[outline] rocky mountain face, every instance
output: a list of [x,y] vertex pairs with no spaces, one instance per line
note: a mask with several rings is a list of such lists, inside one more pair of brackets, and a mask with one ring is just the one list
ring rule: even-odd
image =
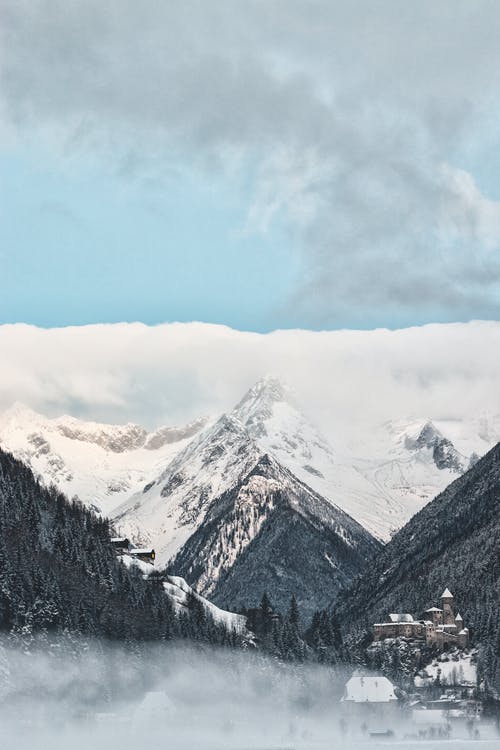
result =
[[426,448],[432,452],[432,458],[437,468],[441,470],[447,469],[458,474],[463,473],[476,459],[475,454],[471,454],[468,458],[460,454],[449,439],[445,438],[432,422],[428,421],[423,427],[416,438],[406,437],[405,444],[409,451],[416,451]]
[[183,546],[172,562],[171,567],[192,582],[199,591],[220,605],[227,604],[232,608],[257,605],[265,590],[281,611],[286,611],[292,594],[296,596],[302,612],[309,615],[318,607],[324,607],[333,601],[340,589],[353,579],[380,548],[379,543],[351,518],[312,490],[266,453],[232,488],[213,500],[202,523]]
[[419,613],[435,603],[443,588],[449,587],[459,604],[460,610],[476,639],[497,648],[500,638],[500,616],[498,605],[500,598],[500,444],[498,444],[409,521],[384,548],[340,601],[337,609],[346,630],[359,634],[391,612]]
[[235,486],[255,464],[262,453],[241,424],[230,416],[225,415],[203,431],[171,460],[154,481],[150,482],[117,508],[114,514],[114,521],[123,533],[154,545],[159,562],[166,563],[176,553],[192,533],[202,522],[207,510],[214,498]]

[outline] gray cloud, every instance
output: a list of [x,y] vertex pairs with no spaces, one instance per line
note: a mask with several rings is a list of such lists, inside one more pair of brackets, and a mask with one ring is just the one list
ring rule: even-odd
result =
[[154,183],[180,167],[223,173],[231,186],[239,188],[252,168],[254,190],[245,231],[266,232],[276,218],[285,219],[292,237],[302,248],[304,282],[292,301],[317,321],[330,325],[347,310],[361,319],[375,308],[389,321],[391,315],[413,311],[428,318],[498,315],[500,204],[487,199],[466,171],[457,169],[473,148],[479,154],[476,167],[480,170],[488,146],[497,147],[491,121],[500,110],[500,7],[490,0],[443,0],[437,3],[306,2],[302,0],[183,2],[77,2],[2,0],[1,102],[7,127],[39,132],[67,154],[95,152],[123,176],[142,175]]

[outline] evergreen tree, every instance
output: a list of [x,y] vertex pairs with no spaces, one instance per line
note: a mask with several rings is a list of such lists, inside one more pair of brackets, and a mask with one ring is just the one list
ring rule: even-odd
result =
[[290,624],[294,627],[298,629],[300,622],[300,617],[299,610],[297,602],[295,595],[292,595],[290,602],[289,610],[288,615],[288,620]]
[[201,603],[196,599],[181,618],[177,616],[158,578],[147,581],[135,565],[128,569],[117,557],[110,543],[109,521],[98,517],[77,501],[68,501],[55,487],[43,488],[27,467],[0,449],[0,629],[28,639],[36,632],[76,632],[132,642],[183,637],[219,644],[229,643],[225,629],[216,625]]

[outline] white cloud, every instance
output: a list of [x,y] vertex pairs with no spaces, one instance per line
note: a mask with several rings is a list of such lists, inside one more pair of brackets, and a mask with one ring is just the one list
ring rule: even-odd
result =
[[268,334],[243,333],[221,326],[201,324],[172,324],[150,327],[140,324],[103,325],[60,329],[41,329],[25,325],[1,326],[0,411],[19,400],[47,414],[70,413],[92,419],[121,422],[136,421],[149,425],[181,423],[202,414],[217,413],[232,407],[248,387],[263,374],[273,373],[287,380],[295,389],[306,410],[332,439],[344,431],[360,434],[360,426],[407,416],[447,418],[475,417],[483,412],[500,413],[499,377],[500,323],[476,322],[465,324],[432,325],[401,330],[313,332],[307,331],[278,331]]

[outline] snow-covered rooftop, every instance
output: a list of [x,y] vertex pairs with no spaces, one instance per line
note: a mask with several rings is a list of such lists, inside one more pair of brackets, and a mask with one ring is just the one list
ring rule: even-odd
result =
[[132,555],[136,554],[137,555],[149,555],[153,553],[154,553],[154,549],[150,548],[134,548],[128,551]]
[[391,623],[406,623],[413,622],[414,620],[412,615],[408,613],[390,613],[389,616]]
[[445,598],[454,598],[453,595],[448,588],[446,588],[440,598],[442,599]]
[[427,608],[426,613],[431,612],[442,612],[443,610],[439,608],[435,607],[432,607],[428,609]]
[[394,690],[394,686],[387,677],[381,675],[365,673],[359,670],[356,670],[345,686],[345,693],[342,701],[346,702],[363,703],[369,702],[378,703],[386,703],[397,700]]

